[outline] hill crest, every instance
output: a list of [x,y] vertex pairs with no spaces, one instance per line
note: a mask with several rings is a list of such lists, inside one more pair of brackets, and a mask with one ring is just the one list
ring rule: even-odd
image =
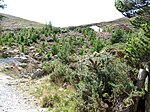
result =
[[[28,20],[18,17],[17,17],[7,14],[0,13],[0,15],[5,16],[0,23],[3,29],[6,30],[11,30],[25,28],[37,27],[37,28],[45,26],[44,25],[44,24],[33,21]],[[86,27],[97,26],[101,28],[109,27],[114,28],[125,29],[129,30],[128,29],[132,28],[128,18],[125,17],[121,18],[111,21],[107,22],[92,23],[88,24],[87,24],[76,26],[70,26],[65,28],[74,29],[78,27]]]
[[0,23],[3,29],[8,30],[18,29],[25,28],[37,27],[41,27],[45,25],[37,22],[36,22],[28,20],[18,17],[17,17],[7,14],[0,13],[0,15],[4,16],[4,17],[1,21]]

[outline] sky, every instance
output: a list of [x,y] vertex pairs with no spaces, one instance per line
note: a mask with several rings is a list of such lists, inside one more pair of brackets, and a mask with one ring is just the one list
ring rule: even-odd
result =
[[116,19],[123,17],[123,15],[118,11],[116,9],[114,5],[114,1],[116,0],[4,0],[4,3],[7,4],[7,8],[3,9],[5,10],[0,10],[3,13],[12,15],[26,19],[42,23],[47,23],[51,22],[53,26],[61,27],[72,26],[99,22],[115,20]]

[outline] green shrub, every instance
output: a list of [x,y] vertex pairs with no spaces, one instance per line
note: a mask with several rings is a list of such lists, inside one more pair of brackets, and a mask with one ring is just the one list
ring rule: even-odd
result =
[[33,32],[31,35],[31,41],[34,43],[36,43],[38,38],[38,34],[37,36],[36,32]]
[[51,54],[49,51],[47,54],[47,60],[51,60],[52,55]]
[[[112,104],[117,104],[118,100],[120,100],[120,102],[123,102],[123,100],[129,97],[132,92],[132,91],[134,88],[133,82],[131,80],[128,76],[128,71],[131,69],[126,64],[119,61],[114,58],[109,54],[107,54],[100,57],[90,59],[88,63],[86,64],[80,65],[77,73],[78,75],[78,79],[80,79],[78,86],[77,85],[78,90],[79,96],[78,96],[81,103],[79,104],[77,108],[80,110],[85,111],[90,111],[95,112],[104,110],[108,110],[107,109],[108,106],[111,112],[115,107],[116,106]],[[112,97],[114,100],[110,101],[111,102],[107,101],[107,100]],[[104,103],[107,106],[105,107],[104,108]]]
[[44,67],[42,67],[45,72],[45,73],[49,74],[53,72],[58,62],[56,60],[55,62],[47,63],[42,66]]
[[45,41],[41,42],[41,48],[43,52],[45,52],[48,45],[49,44]]
[[24,44],[22,44],[20,50],[20,52],[25,53],[25,48]]
[[13,38],[9,38],[7,44],[10,48],[13,44],[14,42],[14,39]]
[[99,52],[104,46],[104,45],[101,40],[100,38],[96,39],[95,39],[92,44],[92,52],[96,52],[94,51]]
[[53,55],[54,55],[58,54],[59,50],[57,45],[55,44],[53,44],[51,48],[51,51]]
[[61,47],[59,47],[58,57],[64,62],[68,62],[68,58],[71,54],[72,50],[72,45],[69,44],[69,42],[64,42],[66,43],[63,43]]
[[117,29],[113,31],[112,36],[110,40],[111,45],[112,44],[121,42],[125,42],[127,38],[128,37],[126,32],[125,31],[120,29]]
[[24,44],[27,46],[31,45],[30,44],[30,42],[28,38],[24,38]]
[[126,44],[127,45],[126,47],[126,51],[125,49],[126,55],[127,63],[136,68],[141,68],[143,65],[142,66],[143,62],[146,63],[150,60],[150,38],[146,36],[145,35],[145,31],[141,30],[138,34],[133,34],[131,38],[129,38]]
[[52,34],[52,38],[54,42],[58,42],[59,41],[56,37],[55,33],[53,36]]
[[79,55],[83,55],[84,54],[84,50],[85,49],[81,48],[79,50]]
[[54,27],[53,26],[52,33],[56,34],[61,33],[61,32],[60,28],[56,27]]
[[64,64],[58,60],[57,60],[53,62],[52,62],[49,64],[45,64],[43,67],[43,68],[48,75],[49,73],[49,79],[54,82],[57,83],[63,83],[67,82],[68,83],[72,83],[72,79],[74,75],[74,74],[73,70],[69,68],[69,66]]

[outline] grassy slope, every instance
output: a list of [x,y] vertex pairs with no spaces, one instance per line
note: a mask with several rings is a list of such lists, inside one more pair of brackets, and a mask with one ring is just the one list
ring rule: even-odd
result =
[[10,30],[24,28],[35,27],[39,27],[43,26],[43,24],[36,22],[28,20],[13,16],[6,14],[1,14],[0,12],[0,15],[5,16],[2,20],[3,21],[0,21],[1,26],[2,24],[3,29],[7,29],[8,30],[9,29]]

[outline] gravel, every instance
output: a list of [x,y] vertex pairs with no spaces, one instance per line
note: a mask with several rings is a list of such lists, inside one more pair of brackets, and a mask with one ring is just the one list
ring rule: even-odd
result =
[[11,83],[15,83],[16,80],[2,73],[0,73],[0,112],[46,112],[47,109],[45,109],[41,108],[36,105],[32,104],[30,99],[27,98],[29,97],[23,96],[21,95],[21,91],[17,90],[14,85],[15,84],[11,84]]

